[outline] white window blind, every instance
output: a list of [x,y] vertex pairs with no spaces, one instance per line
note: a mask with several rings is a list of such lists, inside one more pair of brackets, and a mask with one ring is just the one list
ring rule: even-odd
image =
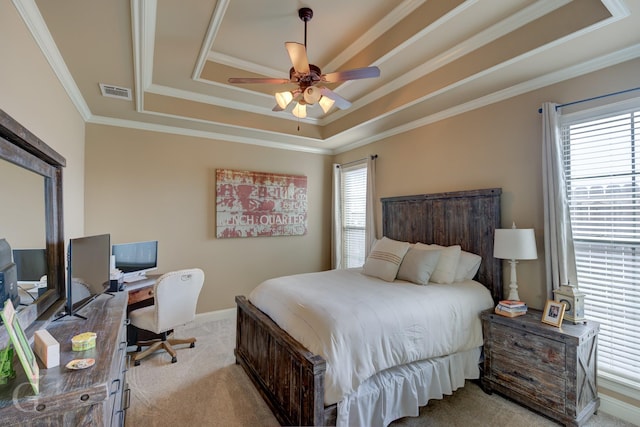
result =
[[569,199],[579,287],[585,294],[585,316],[601,323],[598,353],[598,371],[640,383],[640,189],[637,145],[640,141],[640,107],[635,110],[598,117],[581,117],[572,121],[563,119],[561,130],[564,150],[564,168],[567,180],[567,191]]
[[343,230],[342,251],[344,258],[346,268],[360,267],[364,264],[365,258],[365,239],[366,205],[367,168],[366,163],[342,168],[342,222]]

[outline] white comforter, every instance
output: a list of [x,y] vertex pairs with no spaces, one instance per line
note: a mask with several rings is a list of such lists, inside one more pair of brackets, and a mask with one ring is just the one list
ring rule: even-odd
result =
[[250,293],[249,300],[310,351],[323,357],[327,364],[325,379],[325,405],[334,404],[359,387],[361,382],[381,371],[394,366],[454,353],[481,346],[483,342],[479,312],[494,306],[489,291],[479,283],[470,281],[444,285],[434,284],[423,286],[401,281],[391,283],[361,274],[361,269],[350,269],[286,276],[265,281]]

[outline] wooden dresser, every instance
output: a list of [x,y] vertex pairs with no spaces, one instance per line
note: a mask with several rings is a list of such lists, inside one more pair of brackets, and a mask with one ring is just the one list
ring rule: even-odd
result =
[[581,425],[598,409],[600,401],[597,395],[596,372],[596,358],[599,324],[591,321],[577,325],[564,321],[561,328],[541,323],[542,312],[530,309],[526,315],[514,318],[509,318],[498,315],[489,310],[482,314],[484,341],[484,356],[482,385],[486,392],[496,391],[526,406],[566,425],[575,426]]
[[[113,295],[102,295],[78,312],[88,318],[66,317],[50,323],[45,327],[60,344],[60,366],[48,369],[40,368],[40,394],[35,396],[20,364],[16,361],[16,378],[6,385],[0,386],[0,425],[39,426],[123,426],[130,393],[126,383],[126,320],[127,292],[121,292]],[[71,349],[71,338],[75,335],[88,331],[97,333],[96,348],[74,353]],[[69,361],[82,358],[95,358],[95,366],[80,370],[71,370],[64,367]]]

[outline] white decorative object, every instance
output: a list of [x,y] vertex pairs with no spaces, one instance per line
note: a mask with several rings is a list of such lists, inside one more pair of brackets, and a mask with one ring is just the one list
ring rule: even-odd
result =
[[41,329],[34,332],[34,348],[35,352],[47,369],[59,366],[60,362],[60,345],[50,333],[46,329]]
[[575,287],[570,284],[566,285],[563,285],[559,288],[553,291],[555,296],[555,300],[565,305],[564,319],[570,321],[575,324],[583,323],[585,321],[584,314],[584,300],[585,294]]
[[508,259],[511,266],[510,289],[508,300],[519,300],[517,280],[516,275],[516,268],[517,260],[522,260],[537,259],[537,253],[535,237],[533,229],[517,229],[514,222],[511,229],[496,229],[494,240],[494,258]]

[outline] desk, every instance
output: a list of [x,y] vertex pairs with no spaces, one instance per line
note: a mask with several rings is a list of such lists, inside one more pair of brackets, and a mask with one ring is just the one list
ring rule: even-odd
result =
[[[125,285],[125,291],[128,292],[128,304],[129,308],[128,311],[145,306],[153,304],[153,290],[156,280],[162,275],[158,274],[156,275],[148,275],[147,278],[138,282],[132,282]],[[144,304],[137,304],[142,303]]]
[[[154,288],[156,281],[162,274],[155,275],[147,275],[147,279],[136,282],[127,283],[124,292],[128,292],[127,316],[131,311],[154,304]],[[134,345],[139,340],[151,340],[159,336],[148,331],[140,330],[128,324],[127,333],[127,343],[129,346]]]
[[[154,294],[154,290],[155,280],[154,282],[148,283],[144,286],[138,287],[132,290],[126,289],[125,290],[128,294],[128,306],[130,306],[143,302],[153,303]],[[139,308],[144,305],[140,305],[140,307],[135,308]],[[147,305],[151,304],[146,304]]]

